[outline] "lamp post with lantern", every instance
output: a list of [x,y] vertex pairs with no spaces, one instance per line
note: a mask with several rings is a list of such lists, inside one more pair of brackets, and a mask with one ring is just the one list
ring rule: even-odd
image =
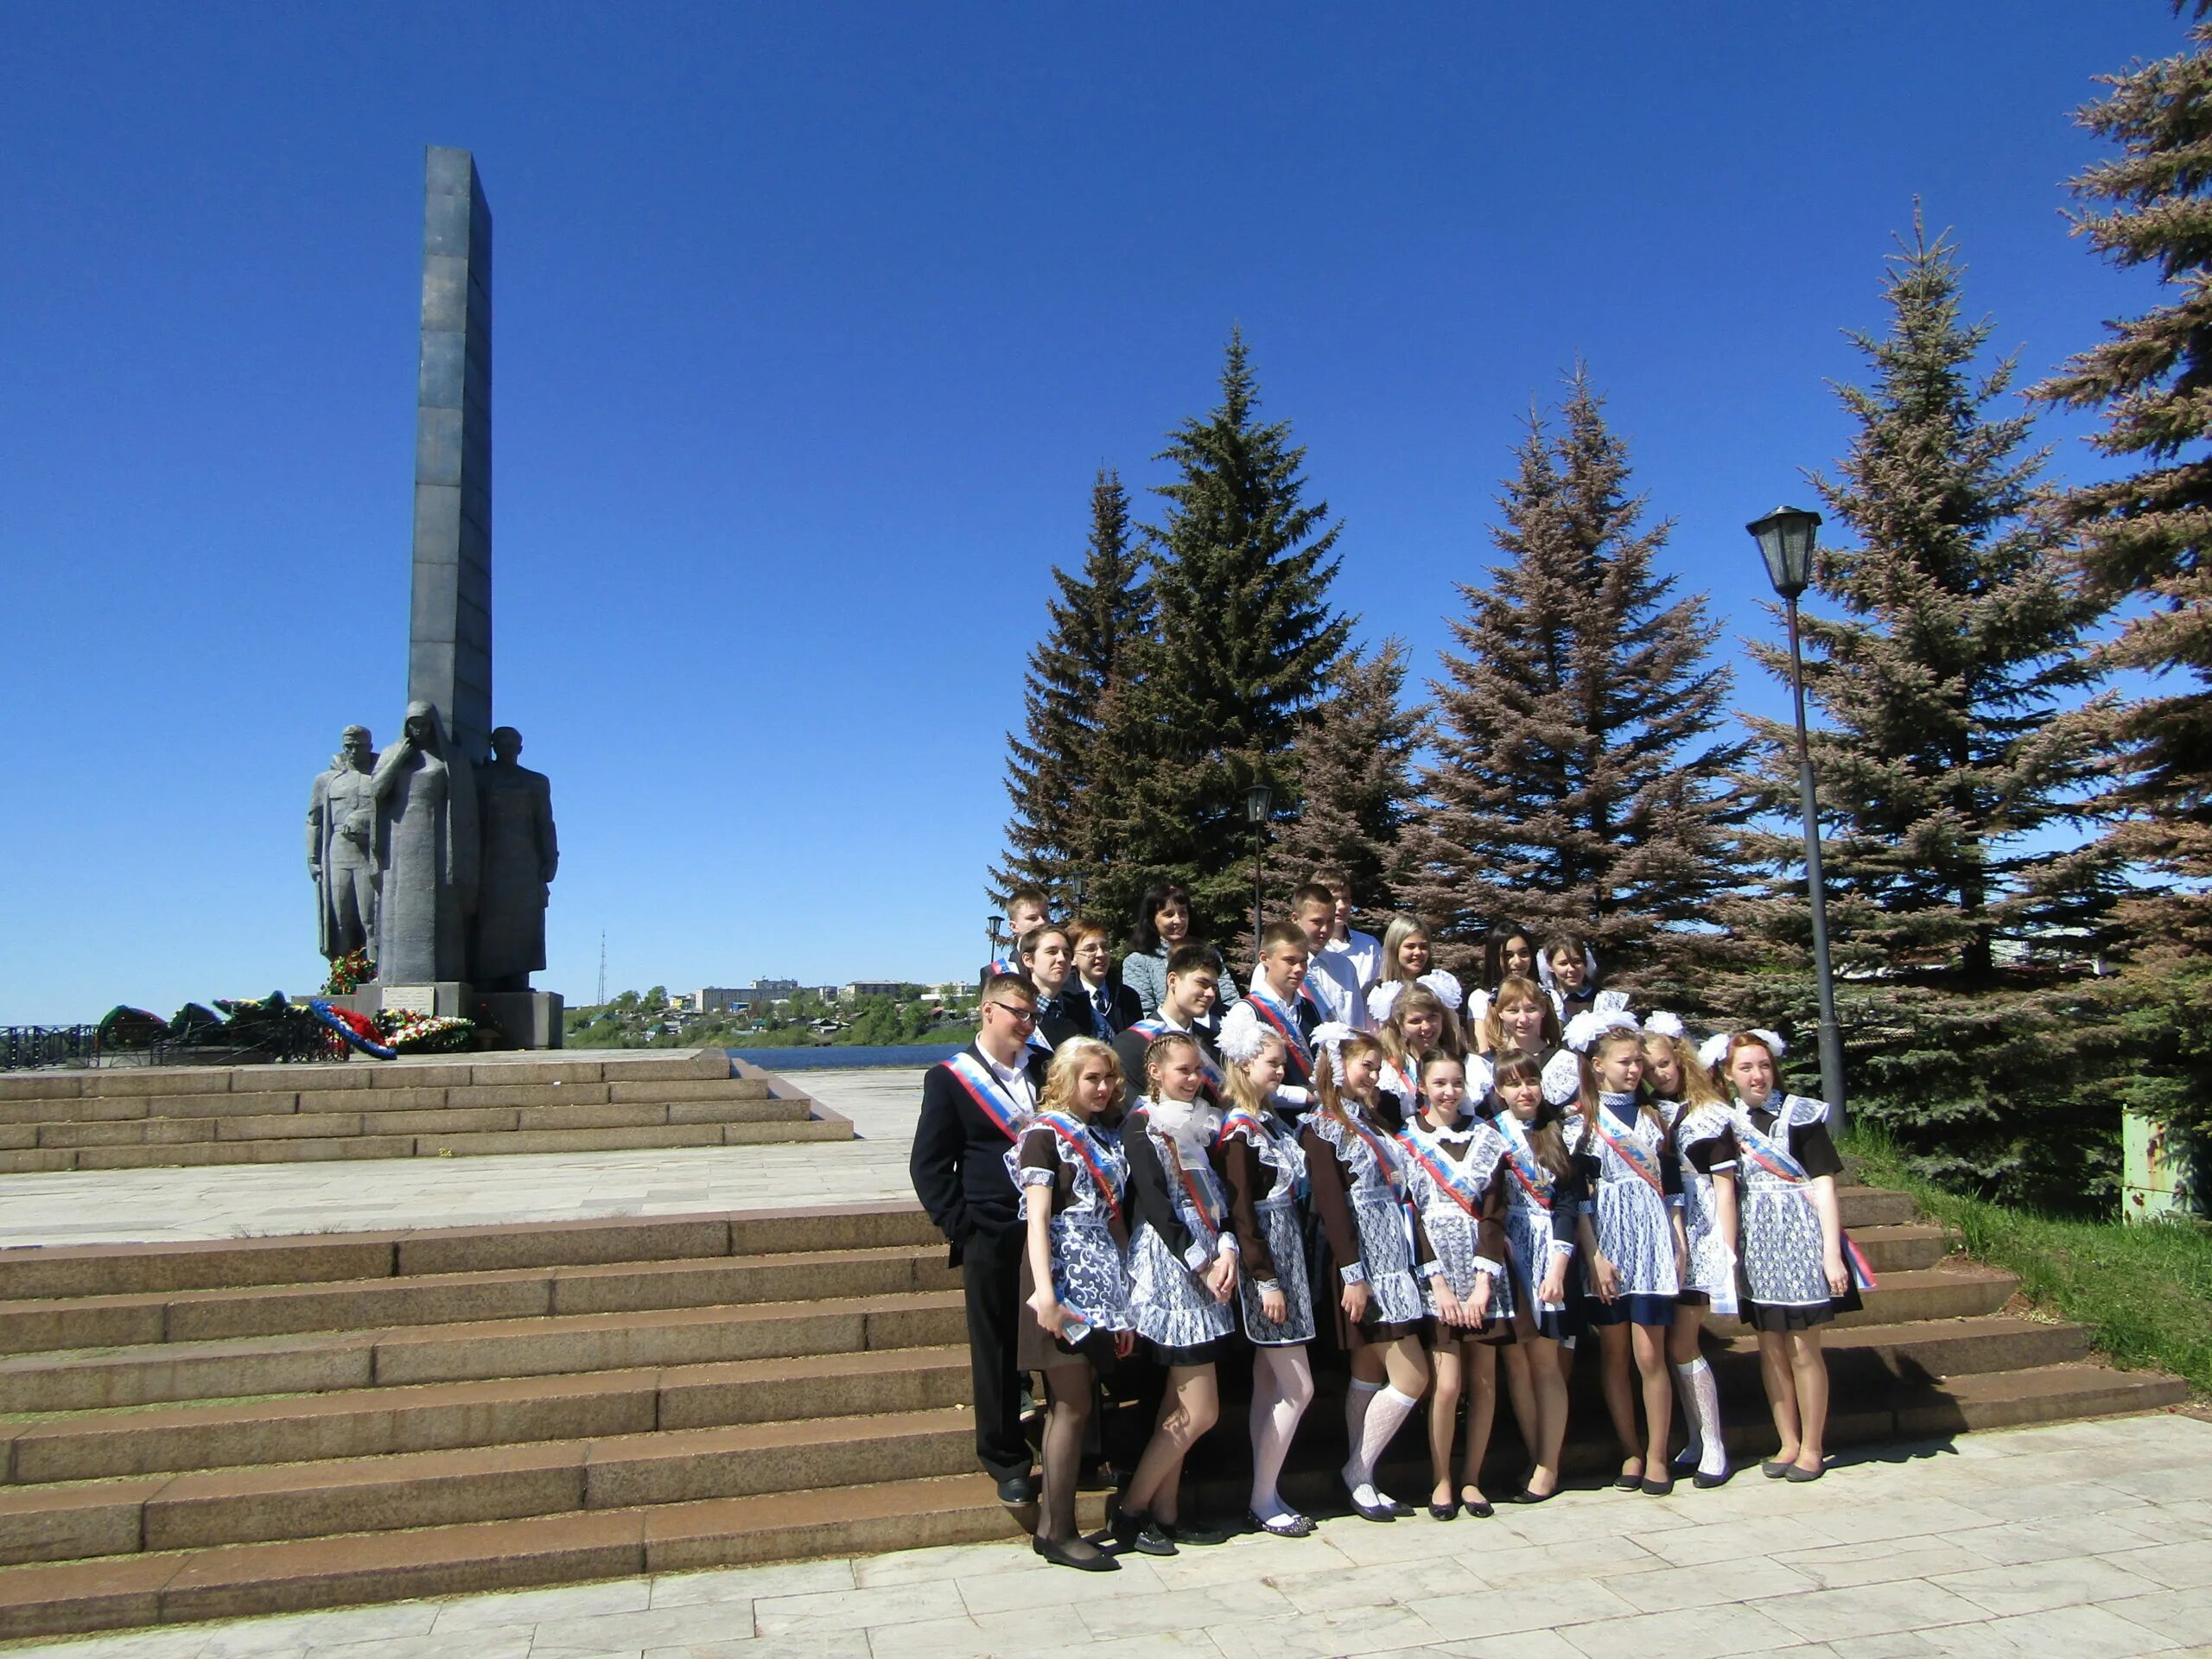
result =
[[1271,812],[1272,790],[1265,783],[1254,783],[1247,791],[1247,817],[1253,828],[1255,841],[1254,946],[1255,964],[1261,951],[1261,937],[1263,927],[1263,877],[1264,832]]
[[1813,554],[1821,516],[1808,510],[1783,506],[1745,526],[1760,548],[1773,588],[1785,603],[1790,653],[1797,760],[1813,945],[1820,1011],[1819,1049],[1823,1091],[1832,1129],[1840,1135],[1845,1125],[1845,1097],[1840,1039],[1834,1006],[1834,981],[1828,940],[1815,777],[1808,741],[1798,607],[1798,598],[1810,584]]

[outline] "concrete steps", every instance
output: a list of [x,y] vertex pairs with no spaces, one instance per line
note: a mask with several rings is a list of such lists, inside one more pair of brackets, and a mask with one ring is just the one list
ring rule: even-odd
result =
[[241,1067],[118,1067],[0,1075],[0,1173],[727,1146],[850,1139],[850,1124],[779,1078],[715,1051],[604,1051],[597,1058],[478,1057]]
[[[164,1245],[0,1251],[0,1631],[29,1636],[1014,1535],[1019,1528],[974,1469],[962,1301],[940,1240],[911,1205],[762,1212]],[[2078,1327],[2005,1313],[2012,1276],[1945,1258],[1943,1236],[1893,1194],[1847,1187],[1843,1213],[1883,1281],[1862,1314],[1828,1338],[1836,1445],[2152,1408],[2181,1397],[2177,1382],[2095,1365]],[[1754,1338],[1723,1327],[1707,1339],[1739,1456],[1770,1449]],[[1343,1431],[1332,1399],[1310,1414],[1287,1492],[1325,1509]],[[1191,1502],[1229,1509],[1241,1498],[1244,1436],[1217,1433],[1192,1459]],[[1592,1364],[1575,1374],[1570,1469],[1599,1472],[1612,1457]],[[1497,1481],[1518,1474],[1518,1440],[1502,1422],[1492,1452]],[[1394,1472],[1422,1485],[1420,1435],[1408,1432]]]

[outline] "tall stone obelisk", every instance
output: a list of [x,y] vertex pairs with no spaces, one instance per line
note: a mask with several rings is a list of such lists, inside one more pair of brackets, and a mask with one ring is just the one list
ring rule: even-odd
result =
[[408,697],[436,706],[457,759],[465,766],[486,755],[492,728],[492,218],[469,150],[431,146],[427,152]]

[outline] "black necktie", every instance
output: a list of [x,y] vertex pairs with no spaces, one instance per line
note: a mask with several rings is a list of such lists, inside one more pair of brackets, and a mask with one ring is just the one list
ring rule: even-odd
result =
[[1097,1035],[1103,1039],[1110,1039],[1112,1033],[1110,1018],[1111,1000],[1108,988],[1101,987],[1093,993],[1092,1000],[1095,1011],[1095,1022]]

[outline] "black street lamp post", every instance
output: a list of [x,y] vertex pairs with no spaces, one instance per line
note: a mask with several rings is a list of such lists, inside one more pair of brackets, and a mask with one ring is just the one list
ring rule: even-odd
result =
[[1260,940],[1263,926],[1263,875],[1264,832],[1271,810],[1272,791],[1266,784],[1255,784],[1247,790],[1247,819],[1253,826],[1255,840],[1254,941],[1255,965],[1261,950]]
[[995,963],[1001,959],[999,955],[1003,929],[1002,918],[995,912],[987,917],[987,938],[990,949],[990,957]]
[[1813,551],[1821,517],[1813,512],[1784,506],[1746,526],[1760,547],[1773,587],[1786,603],[1801,799],[1814,954],[1820,1007],[1819,1048],[1823,1093],[1833,1131],[1841,1133],[1846,1115],[1841,1046],[1834,1003],[1834,982],[1828,940],[1815,776],[1808,741],[1797,599],[1810,583]]

